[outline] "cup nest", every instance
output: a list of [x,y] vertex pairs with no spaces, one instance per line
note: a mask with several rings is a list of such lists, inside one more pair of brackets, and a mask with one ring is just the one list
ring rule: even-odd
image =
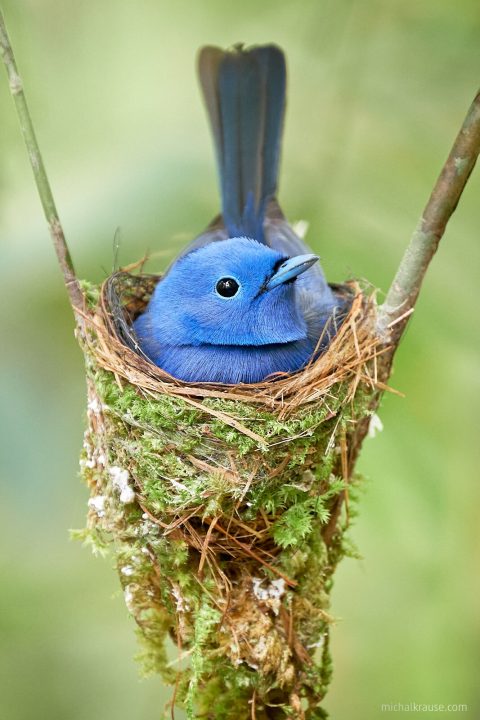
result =
[[[376,374],[375,300],[353,283],[334,288],[349,309],[328,349],[299,373],[279,375],[253,386],[179,382],[148,361],[138,346],[131,324],[146,306],[159,277],[118,272],[97,289],[90,287],[81,341],[86,360],[88,395],[88,422],[81,465],[91,492],[87,528],[81,535],[100,551],[110,547],[115,555],[128,609],[139,625],[145,668],[159,672],[176,687],[172,704],[184,704],[189,717],[206,717],[214,702],[216,719],[267,718],[280,706],[294,718],[314,718],[329,681],[329,597],[334,569],[342,556],[350,552],[344,533],[351,514],[355,483],[352,471],[357,450],[357,427],[369,420],[372,399],[379,390]],[[169,634],[178,646],[178,661],[168,662],[163,643]]]
[[340,320],[341,324],[327,351],[308,364],[303,370],[295,373],[279,373],[260,383],[252,384],[224,385],[213,383],[186,383],[174,378],[150,362],[139,346],[131,324],[145,308],[160,277],[155,275],[135,275],[125,272],[117,272],[108,278],[101,287],[99,303],[93,315],[97,339],[92,349],[99,364],[141,389],[178,396],[203,398],[214,397],[252,403],[278,413],[283,418],[302,405],[317,401],[335,384],[348,380],[352,383],[350,397],[354,395],[359,381],[375,382],[368,370],[377,355],[378,341],[374,333],[375,307],[374,297],[365,295],[356,282],[331,287],[347,309]]

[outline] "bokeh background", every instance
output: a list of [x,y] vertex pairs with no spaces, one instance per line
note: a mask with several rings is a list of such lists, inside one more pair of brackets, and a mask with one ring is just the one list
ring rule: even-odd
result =
[[[149,250],[158,254],[149,267],[157,271],[217,212],[218,201],[212,149],[194,72],[195,51],[203,43],[278,42],[288,53],[290,83],[280,197],[289,218],[310,221],[309,239],[333,282],[357,275],[385,290],[480,80],[480,10],[477,0],[445,3],[434,0],[245,0],[241,2],[166,0],[2,0],[56,198],[79,275],[99,282],[112,270],[114,235],[120,236],[120,264],[132,262]],[[352,534],[365,559],[345,561],[338,573],[333,599],[335,677],[326,705],[335,720],[376,720],[385,702],[468,703],[464,717],[479,718],[478,509],[480,499],[478,419],[479,392],[478,293],[480,206],[480,170],[476,170],[428,274],[417,311],[398,353],[393,383],[407,398],[386,397],[381,413],[386,430],[365,445],[359,468],[366,477],[362,508]],[[133,658],[136,651],[133,622],[128,616],[110,560],[96,559],[68,538],[68,528],[83,527],[87,493],[78,478],[77,459],[82,440],[85,394],[81,355],[73,338],[73,321],[42,215],[2,70],[0,74],[1,501],[0,508],[0,718],[7,720],[159,719],[167,693],[158,678],[140,681]]]

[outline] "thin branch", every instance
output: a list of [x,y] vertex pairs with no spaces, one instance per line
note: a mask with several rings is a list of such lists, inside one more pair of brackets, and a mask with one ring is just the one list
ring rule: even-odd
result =
[[415,305],[425,273],[444,233],[447,224],[457,205],[480,152],[480,91],[472,103],[446,162],[435,185],[421,218],[406,250],[384,303],[379,309],[378,320],[378,333],[392,347],[391,358],[394,353]]
[[[376,387],[381,390],[387,389],[384,384],[390,375],[394,355],[415,305],[425,273],[443,235],[447,224],[456,207],[480,152],[480,93],[477,93],[429,199],[422,216],[398,269],[385,301],[378,311],[377,332],[384,344],[384,350],[377,355],[376,373]],[[354,467],[364,439],[368,432],[371,417],[367,416],[358,422],[350,439],[349,468]],[[323,532],[324,542],[329,545],[338,530],[338,524],[344,500],[342,494],[331,509],[331,517]],[[383,392],[377,392],[373,398],[370,407],[372,414],[378,408]]]
[[[18,115],[21,130],[25,143],[43,209],[49,228],[70,301],[74,310],[81,310],[84,306],[84,297],[79,285],[54,200],[40,151],[23,89],[23,83],[18,71],[13,51],[6,28],[2,12],[0,9],[0,53],[6,68],[10,90]],[[79,316],[76,312],[77,321]]]

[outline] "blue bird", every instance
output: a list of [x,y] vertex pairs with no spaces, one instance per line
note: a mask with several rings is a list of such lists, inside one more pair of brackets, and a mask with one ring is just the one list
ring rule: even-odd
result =
[[275,374],[295,371],[305,366],[314,353],[324,349],[335,332],[342,308],[326,281],[316,256],[296,234],[285,219],[276,199],[277,182],[285,105],[286,73],[284,54],[277,46],[268,45],[246,49],[238,45],[230,51],[204,46],[199,55],[199,76],[213,133],[220,183],[222,214],[177,257],[157,286],[145,312],[135,320],[134,329],[141,349],[151,361],[176,378],[187,382],[255,383]]

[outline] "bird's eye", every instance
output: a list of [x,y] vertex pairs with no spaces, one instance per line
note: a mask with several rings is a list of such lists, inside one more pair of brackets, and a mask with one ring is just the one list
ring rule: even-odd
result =
[[230,298],[234,296],[238,292],[240,285],[234,278],[226,277],[219,280],[216,285],[216,292],[222,297],[226,298]]

